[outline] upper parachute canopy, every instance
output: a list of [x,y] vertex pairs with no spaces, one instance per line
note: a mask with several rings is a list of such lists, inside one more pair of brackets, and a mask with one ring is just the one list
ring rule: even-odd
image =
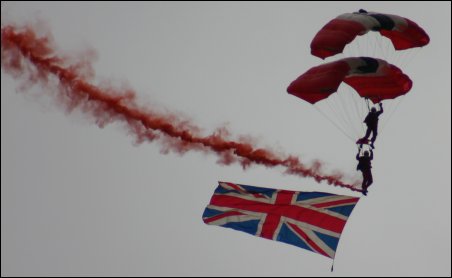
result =
[[414,22],[406,18],[395,15],[377,13],[360,10],[359,12],[342,14],[325,25],[316,35],[311,43],[311,54],[324,59],[342,52],[347,44],[353,41],[359,35],[363,35],[370,31],[379,31],[381,35],[390,39],[396,50],[403,50],[416,47],[421,47],[428,44],[430,40],[426,32]]
[[326,98],[338,90],[339,86],[343,81],[355,89],[361,97],[370,99],[374,104],[386,99],[392,99],[405,94],[412,88],[412,82],[409,77],[402,72],[399,68],[380,59],[365,57],[351,57],[324,64],[310,69],[291,83],[287,89],[287,92],[300,98],[312,104]]

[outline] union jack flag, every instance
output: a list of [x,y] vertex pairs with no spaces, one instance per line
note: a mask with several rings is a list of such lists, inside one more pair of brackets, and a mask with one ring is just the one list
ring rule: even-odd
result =
[[328,257],[334,258],[340,236],[348,218],[360,198],[320,192],[304,192],[274,189],[243,185],[226,182],[220,182],[203,214],[203,221],[210,225],[216,225],[241,231],[257,236],[290,244],[315,252]]

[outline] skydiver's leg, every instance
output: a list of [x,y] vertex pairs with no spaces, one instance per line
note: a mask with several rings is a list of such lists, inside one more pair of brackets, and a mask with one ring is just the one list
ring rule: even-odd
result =
[[374,127],[370,130],[372,130],[372,134],[371,143],[373,145],[377,137],[378,133],[378,128],[376,127]]
[[373,179],[372,174],[370,169],[368,170],[363,171],[363,181],[362,186],[363,194],[367,196],[368,187],[373,183]]
[[367,188],[373,183],[373,179],[371,170],[368,170],[367,177],[368,175],[367,180]]
[[362,171],[363,176],[362,189],[364,195],[367,195],[368,181],[368,174],[367,172],[369,171]]
[[367,128],[365,135],[362,139],[368,140],[369,137],[371,132],[372,132],[372,130],[368,125]]

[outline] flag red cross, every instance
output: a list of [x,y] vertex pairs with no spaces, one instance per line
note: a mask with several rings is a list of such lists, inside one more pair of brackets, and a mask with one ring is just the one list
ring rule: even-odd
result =
[[[345,226],[346,220],[327,214],[322,210],[317,209],[340,203],[341,201],[337,201],[321,203],[311,205],[296,201],[296,196],[299,192],[277,190],[270,199],[262,194],[244,195],[250,198],[244,198],[239,195],[215,194],[211,200],[211,205],[236,209],[240,211],[248,211],[256,213],[265,214],[265,219],[263,223],[260,236],[269,239],[274,239],[275,235],[283,217],[295,220],[313,226],[340,234]],[[349,202],[349,200],[343,200],[342,202]]]

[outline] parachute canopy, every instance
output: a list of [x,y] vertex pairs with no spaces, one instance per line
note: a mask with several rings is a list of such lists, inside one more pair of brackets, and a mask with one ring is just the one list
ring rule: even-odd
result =
[[414,22],[406,18],[395,15],[369,12],[360,9],[360,12],[343,14],[327,23],[316,35],[311,43],[311,54],[323,59],[343,52],[345,46],[354,40],[358,36],[363,35],[370,31],[379,31],[381,35],[390,39],[393,45],[396,50],[403,50],[411,48],[420,47],[428,44],[430,39],[426,32]]
[[299,77],[288,86],[287,92],[300,98],[312,104],[328,97],[337,91],[341,83],[344,82],[354,88],[358,93],[362,97],[370,99],[374,104],[386,99],[392,99],[405,94],[412,88],[412,82],[409,77],[402,72],[399,68],[383,60],[367,57],[351,57],[317,66],[310,69]]

